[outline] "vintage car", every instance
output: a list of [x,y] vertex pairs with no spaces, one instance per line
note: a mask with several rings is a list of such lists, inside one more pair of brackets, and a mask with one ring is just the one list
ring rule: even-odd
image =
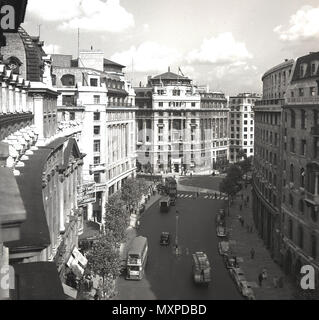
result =
[[221,241],[223,242],[219,242],[218,246],[219,250],[219,253],[222,255],[228,254],[230,250],[229,242],[227,241]]
[[224,226],[220,225],[218,227],[217,225],[216,233],[217,231],[217,236],[223,238],[227,236],[226,229]]
[[239,289],[241,281],[246,281],[246,279],[243,271],[241,270],[243,269],[237,268],[231,268],[230,270],[230,274],[233,279],[234,280],[238,287]]
[[246,281],[241,281],[239,285],[239,290],[244,297],[249,300],[256,300],[254,293],[250,284]]
[[162,232],[161,234],[160,241],[160,245],[163,246],[168,246],[170,243],[170,233],[166,232]]
[[226,254],[223,256],[225,265],[227,269],[231,269],[236,267],[236,257],[228,255],[229,254]]

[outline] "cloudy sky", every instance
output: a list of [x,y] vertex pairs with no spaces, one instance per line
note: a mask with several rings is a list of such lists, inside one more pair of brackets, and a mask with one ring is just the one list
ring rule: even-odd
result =
[[77,29],[80,28],[80,48],[85,49],[92,48],[103,50],[106,57],[127,66],[126,75],[136,85],[141,81],[145,83],[147,75],[156,75],[167,71],[168,65],[176,74],[179,66],[185,75],[193,79],[197,85],[209,84],[211,90],[217,90],[232,95],[242,92],[261,92],[261,77],[264,72],[287,58],[295,58],[313,51],[319,51],[319,0],[225,0],[221,1],[211,0],[110,0],[29,0],[28,10],[24,27],[32,35],[37,35],[41,24],[41,39],[45,41],[46,53],[59,53],[77,55]]

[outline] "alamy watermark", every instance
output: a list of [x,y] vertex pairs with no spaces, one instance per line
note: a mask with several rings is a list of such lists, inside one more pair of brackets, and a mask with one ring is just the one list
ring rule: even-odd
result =
[[1,30],[6,31],[10,31],[14,30],[16,26],[15,21],[15,10],[13,6],[9,5],[2,5],[0,9],[0,24]]
[[304,290],[315,290],[316,288],[315,270],[313,266],[309,265],[304,265],[306,266],[302,266],[300,273],[301,273],[302,277],[301,276],[300,287]]
[[0,299],[3,298],[9,298],[10,295],[9,290],[14,290],[15,288],[15,272],[13,267],[8,265],[5,265],[0,267]]

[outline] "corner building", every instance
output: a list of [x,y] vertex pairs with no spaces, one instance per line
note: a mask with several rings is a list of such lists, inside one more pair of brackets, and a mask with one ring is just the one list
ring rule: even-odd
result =
[[135,88],[137,112],[136,118],[137,124],[137,155],[140,168],[155,173],[171,173],[184,174],[192,172],[198,172],[211,171],[218,162],[222,163],[227,161],[228,152],[228,115],[229,111],[226,98],[222,93],[199,92],[189,78],[173,73],[169,69],[166,73],[153,77],[149,77],[147,86]]

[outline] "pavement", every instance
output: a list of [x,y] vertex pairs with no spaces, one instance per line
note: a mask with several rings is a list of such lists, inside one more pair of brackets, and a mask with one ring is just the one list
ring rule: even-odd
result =
[[[234,201],[230,209],[230,217],[227,217],[226,224],[230,232],[230,240],[232,252],[239,258],[241,268],[244,272],[247,280],[251,285],[257,300],[289,300],[293,299],[294,285],[286,278],[284,273],[280,267],[274,261],[254,227],[252,232],[248,232],[247,225],[251,227],[254,226],[252,211],[252,204],[251,185],[244,189]],[[263,281],[261,288],[258,283],[258,276],[265,268],[267,271],[267,279]],[[274,281],[275,277],[279,278],[283,276],[284,282],[283,288],[275,288]],[[182,185],[179,184],[177,189],[185,191],[194,191],[194,187]],[[243,194],[243,200],[249,196],[249,201],[246,208],[242,201],[241,194]],[[244,226],[242,227],[238,217],[242,216],[244,220]],[[195,187],[200,192],[206,192],[206,188]],[[253,248],[255,252],[254,259],[251,259],[251,249]],[[208,188],[212,183],[209,181],[203,185]],[[239,209],[242,204],[242,210]]]

